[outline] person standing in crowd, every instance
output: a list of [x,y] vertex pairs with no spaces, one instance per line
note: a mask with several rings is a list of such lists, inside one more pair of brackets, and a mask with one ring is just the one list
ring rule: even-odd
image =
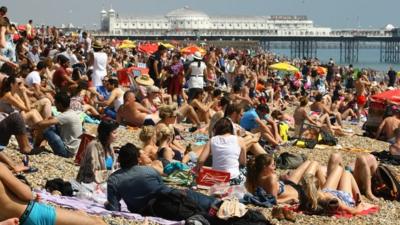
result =
[[194,61],[189,64],[189,67],[186,74],[187,74],[188,94],[188,102],[190,103],[194,98],[195,94],[204,89],[205,83],[204,78],[205,80],[205,74],[207,74],[207,66],[203,60],[203,58],[200,52],[195,52],[194,56],[193,57]]
[[149,57],[147,64],[148,64],[149,72],[150,77],[154,80],[154,84],[159,87],[160,87],[161,83],[161,80],[160,75],[162,71],[163,68],[162,57],[167,51],[167,49],[164,45],[160,45],[159,44],[158,49],[154,54]]
[[33,21],[31,18],[26,25],[26,31],[27,37],[30,41],[31,40],[34,38],[33,33]]
[[92,49],[93,47],[93,52],[89,53],[89,57],[88,64],[89,66],[93,66],[92,80],[93,86],[97,88],[101,86],[102,86],[102,82],[103,78],[107,75],[107,67],[108,57],[106,53],[102,51],[103,47],[103,45],[101,41],[97,40],[93,43]]
[[390,67],[388,72],[387,73],[387,74],[389,78],[388,88],[389,87],[394,87],[396,82],[396,71],[392,69],[394,68]]

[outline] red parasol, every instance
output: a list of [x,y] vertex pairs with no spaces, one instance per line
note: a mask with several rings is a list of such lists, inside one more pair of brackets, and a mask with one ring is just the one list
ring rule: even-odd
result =
[[383,102],[387,101],[391,103],[400,105],[400,89],[394,89],[396,90],[392,90],[380,93],[372,96],[372,100],[376,102],[385,103]]
[[156,43],[145,43],[147,44],[143,44],[139,45],[138,50],[144,53],[151,54],[152,54],[158,50],[158,44]]
[[203,57],[206,53],[206,49],[205,51],[204,49],[194,45],[193,45],[182,49],[181,52],[181,53],[186,54],[194,54],[196,52],[200,52],[202,56],[203,54]]

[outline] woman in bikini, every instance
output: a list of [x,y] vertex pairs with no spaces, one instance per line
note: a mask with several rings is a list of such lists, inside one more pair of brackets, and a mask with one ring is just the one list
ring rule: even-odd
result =
[[266,154],[261,154],[256,157],[254,161],[250,162],[247,167],[247,177],[245,185],[247,189],[250,193],[254,193],[257,188],[262,188],[267,193],[272,195],[276,198],[278,203],[287,203],[298,202],[303,193],[299,184],[304,174],[312,174],[317,176],[324,183],[324,172],[318,162],[307,160],[296,169],[289,174],[286,178],[280,179],[276,173],[275,167],[275,163],[272,157]]

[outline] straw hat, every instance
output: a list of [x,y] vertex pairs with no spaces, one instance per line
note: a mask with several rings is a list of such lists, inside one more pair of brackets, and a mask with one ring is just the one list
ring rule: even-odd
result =
[[102,49],[103,47],[103,45],[101,41],[97,40],[96,39],[92,45],[92,48],[95,49]]
[[202,60],[203,57],[202,56],[200,52],[198,51],[196,51],[193,56],[193,58],[198,60]]
[[146,74],[143,74],[135,78],[136,83],[138,83],[140,85],[146,86],[150,86],[154,85],[154,81],[150,76]]

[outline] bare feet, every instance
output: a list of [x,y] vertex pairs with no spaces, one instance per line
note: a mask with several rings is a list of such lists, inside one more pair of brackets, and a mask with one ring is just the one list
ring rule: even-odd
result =
[[19,219],[17,218],[13,218],[0,222],[0,225],[19,225]]
[[370,194],[366,194],[366,197],[370,200],[374,202],[380,201],[379,200],[379,198],[378,198],[371,193]]

